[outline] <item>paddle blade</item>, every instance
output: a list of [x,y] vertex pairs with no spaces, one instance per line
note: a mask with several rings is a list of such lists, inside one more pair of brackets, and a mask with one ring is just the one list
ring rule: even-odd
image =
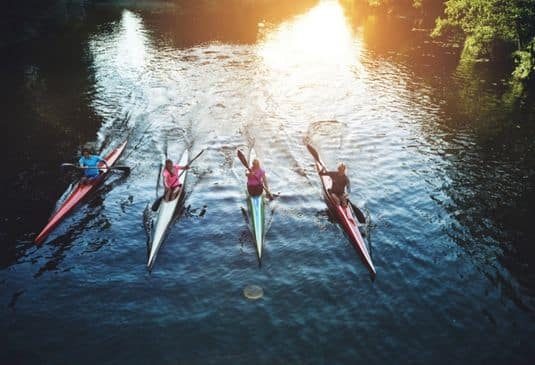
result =
[[317,151],[312,145],[308,144],[306,146],[308,150],[315,160],[318,161],[320,160],[319,155]]
[[115,166],[117,167],[113,167],[109,168],[112,170],[116,170],[128,173],[130,173],[131,169],[129,166]]
[[366,223],[366,219],[365,216],[361,210],[354,204],[350,201],[348,200],[355,214],[358,221],[362,224]]
[[151,208],[151,210],[155,212],[158,211],[159,207],[160,207],[163,196],[157,198],[154,202]]
[[249,167],[247,159],[243,152],[239,149],[238,148],[237,153],[238,157],[242,164],[248,169],[249,169]]

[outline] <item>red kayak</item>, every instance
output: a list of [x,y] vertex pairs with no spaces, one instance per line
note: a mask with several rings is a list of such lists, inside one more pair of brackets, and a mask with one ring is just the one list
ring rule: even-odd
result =
[[[371,259],[370,253],[358,228],[357,219],[349,203],[347,207],[343,207],[339,204],[336,204],[328,191],[332,186],[332,181],[331,177],[324,175],[320,175],[320,179],[323,187],[324,198],[330,210],[348,236],[353,245],[356,249],[365,265],[374,279],[376,274],[376,270]],[[307,145],[307,147],[315,159],[315,164],[318,175],[325,166],[321,160],[318,153],[311,145]]]
[[[104,170],[99,176],[83,185],[77,183],[70,194],[58,209],[53,214],[46,225],[35,239],[34,242],[38,244],[42,243],[45,239],[68,214],[91,192],[95,190],[106,178],[109,174],[111,170]],[[118,147],[113,150],[104,158],[110,167],[116,162],[126,147],[127,141],[125,141]],[[101,162],[98,167],[105,168],[104,164]]]

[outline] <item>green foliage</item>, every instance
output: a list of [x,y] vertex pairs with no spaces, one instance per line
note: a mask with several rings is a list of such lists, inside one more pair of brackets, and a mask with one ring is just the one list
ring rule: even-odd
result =
[[431,35],[435,37],[442,37],[465,38],[465,43],[462,56],[465,59],[474,59],[482,57],[494,58],[493,48],[497,43],[510,44],[518,49],[514,55],[518,68],[513,72],[516,79],[527,79],[534,73],[533,66],[533,38],[535,34],[535,0],[446,0],[445,5],[444,16],[437,18],[435,28]]
[[513,73],[514,78],[521,81],[529,79],[531,75],[535,74],[535,36],[525,49],[516,51],[514,54],[516,67]]

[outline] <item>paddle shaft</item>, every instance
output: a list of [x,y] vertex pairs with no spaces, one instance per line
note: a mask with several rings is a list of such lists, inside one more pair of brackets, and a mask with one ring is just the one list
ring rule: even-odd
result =
[[185,167],[178,176],[179,179],[181,177],[183,173],[185,173],[187,167],[191,167],[190,166],[196,159],[200,157],[200,156],[204,151],[204,149],[203,149],[192,159],[191,159]]
[[119,170],[130,169],[130,167],[126,166],[121,166],[101,167],[95,167],[81,166],[71,163],[64,163],[60,166],[63,167],[70,167],[82,170],[90,169],[107,170],[117,169]]
[[160,163],[158,173],[156,188],[156,199],[158,199],[159,195],[158,193],[160,181],[162,173],[161,174],[162,168],[162,163]]

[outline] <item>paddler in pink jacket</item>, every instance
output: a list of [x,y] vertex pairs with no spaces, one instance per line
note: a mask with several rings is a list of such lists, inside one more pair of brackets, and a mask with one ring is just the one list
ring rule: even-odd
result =
[[246,172],[247,180],[247,187],[248,191],[251,196],[258,196],[262,194],[265,189],[269,196],[269,190],[268,190],[266,173],[264,169],[260,166],[260,162],[258,159],[254,159],[251,166],[249,171]]
[[174,164],[172,160],[168,159],[165,162],[165,167],[163,171],[163,182],[165,190],[164,198],[167,202],[176,198],[179,192],[182,185],[179,180],[179,176],[183,170],[189,169],[189,166],[181,166]]

